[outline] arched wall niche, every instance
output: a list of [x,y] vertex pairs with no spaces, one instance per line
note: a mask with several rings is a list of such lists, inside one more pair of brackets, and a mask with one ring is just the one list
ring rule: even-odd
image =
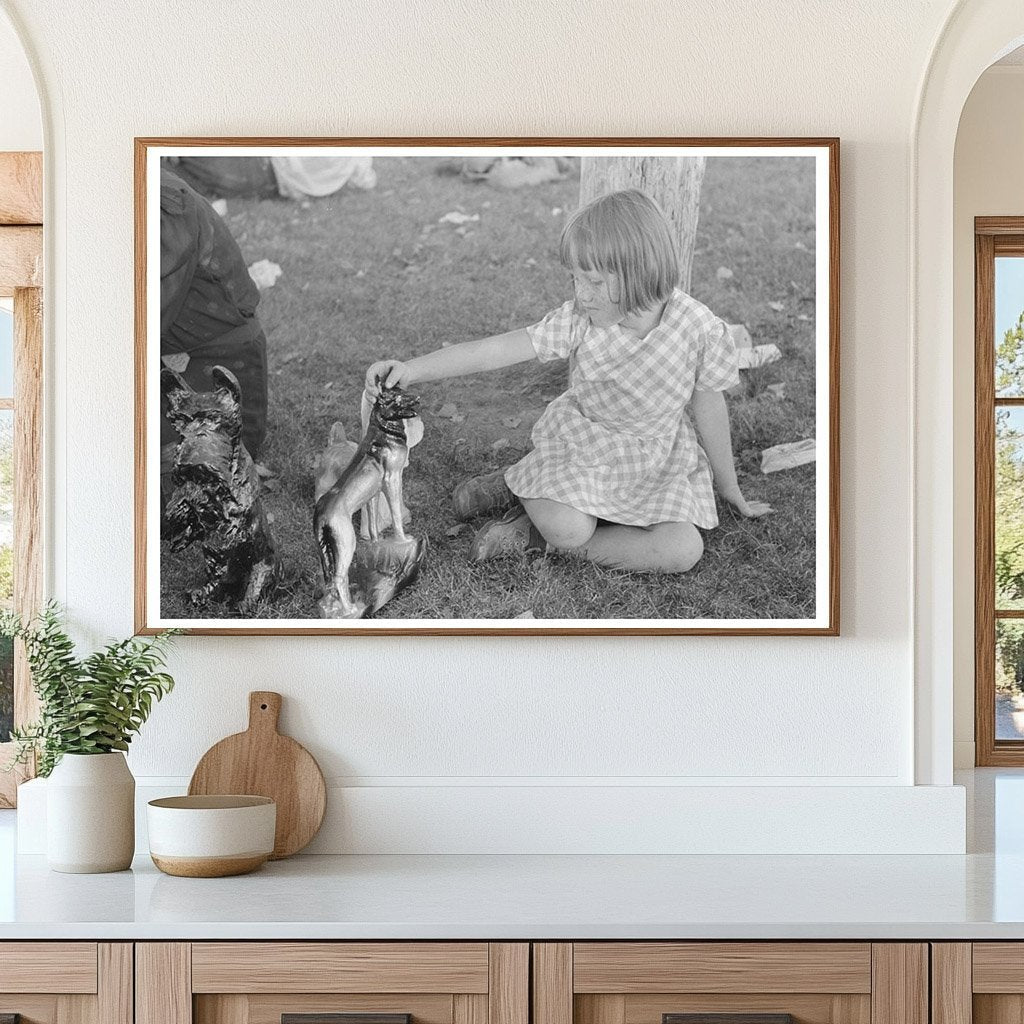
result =
[[914,537],[915,782],[926,785],[948,785],[953,781],[954,593],[957,587],[973,587],[973,579],[960,579],[954,571],[954,549],[961,541],[954,515],[953,435],[954,277],[954,151],[961,112],[977,80],[992,63],[1024,43],[1024,9],[1018,0],[962,0],[953,9],[939,35],[922,79],[911,138],[911,290],[910,305],[914,391]]

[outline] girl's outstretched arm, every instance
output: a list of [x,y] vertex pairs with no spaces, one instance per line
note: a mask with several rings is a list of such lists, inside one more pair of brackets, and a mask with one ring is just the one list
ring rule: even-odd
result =
[[536,352],[526,329],[518,329],[504,334],[442,348],[404,362],[392,359],[375,362],[367,369],[365,385],[369,392],[376,393],[378,376],[389,387],[399,386],[407,387],[416,382],[430,381],[495,369],[536,358]]
[[741,515],[753,518],[762,516],[772,511],[771,506],[763,502],[746,500],[742,493],[737,480],[731,442],[731,434],[728,413],[723,392],[694,390],[691,405],[695,427],[700,435],[702,447],[707,456],[712,469],[715,483],[722,498],[732,504]]

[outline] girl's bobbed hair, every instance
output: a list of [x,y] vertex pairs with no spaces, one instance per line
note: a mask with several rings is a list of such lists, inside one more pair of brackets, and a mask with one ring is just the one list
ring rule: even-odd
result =
[[629,189],[609,193],[595,199],[575,212],[563,228],[559,246],[559,257],[563,266],[616,274],[620,284],[619,306],[627,315],[666,301],[679,281],[680,273],[678,254],[666,216],[655,201],[639,190]]

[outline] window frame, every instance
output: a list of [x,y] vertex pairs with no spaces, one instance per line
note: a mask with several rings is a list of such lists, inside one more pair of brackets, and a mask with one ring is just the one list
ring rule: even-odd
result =
[[995,606],[995,417],[997,407],[1024,407],[1024,398],[995,398],[995,259],[1001,256],[1024,256],[1024,216],[1018,217],[975,217],[975,764],[980,767],[999,766],[1024,766],[1024,740],[997,740],[995,717],[996,698],[995,677],[996,660],[995,633],[997,619],[1019,620],[1024,625],[1024,610],[997,610]]
[[[13,299],[14,323],[14,373],[13,402],[2,403],[14,409],[14,609],[24,618],[34,616],[41,607],[43,591],[43,355],[43,304],[42,153],[0,153],[0,297]],[[21,643],[15,649],[14,678],[14,725],[21,726],[36,719],[39,709]],[[0,807],[15,807],[18,784],[34,775],[34,763],[10,772],[2,771],[14,758],[15,744],[0,742]]]

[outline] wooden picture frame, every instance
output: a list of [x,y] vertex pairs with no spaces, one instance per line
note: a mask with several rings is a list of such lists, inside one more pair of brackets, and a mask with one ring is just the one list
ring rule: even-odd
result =
[[[830,138],[726,139],[648,138],[145,138],[135,139],[136,351],[136,631],[149,634],[172,625],[205,634],[475,635],[839,635],[839,139]],[[529,416],[506,411],[520,387],[508,370],[482,399],[447,381],[418,384],[427,441],[410,455],[412,534],[429,533],[428,555],[417,582],[370,618],[321,618],[319,611],[311,461],[325,445],[331,416],[358,430],[362,373],[373,358],[409,358],[452,341],[488,336],[539,321],[573,289],[557,258],[558,232],[581,194],[573,175],[606,175],[612,163],[646,175],[643,185],[697,163],[719,177],[695,200],[689,230],[660,195],[683,253],[681,281],[688,282],[687,248],[699,247],[700,308],[725,296],[728,345],[775,347],[784,356],[775,369],[757,365],[763,351],[741,356],[750,365],[730,403],[733,449],[742,488],[780,504],[775,518],[751,519],[718,501],[722,530],[704,535],[706,553],[693,573],[643,575],[587,566],[563,554],[529,559],[521,573],[507,562],[466,569],[472,533],[441,512],[453,482],[529,451]],[[199,381],[200,348],[167,337],[181,325],[166,326],[167,219],[158,178],[167,171],[188,178],[193,191],[216,203],[247,267],[269,262],[258,313],[266,325],[268,378],[278,433],[267,458],[256,466],[264,487],[286,488],[265,501],[284,561],[285,588],[241,611],[238,599],[192,604],[186,593],[209,577],[195,551],[176,562],[162,538],[160,376],[183,365]],[[295,190],[290,163],[369,159],[380,176],[375,191],[341,190],[325,198]],[[761,452],[784,445],[801,449],[806,463],[770,476],[761,474]],[[213,174],[214,158],[251,159],[240,173],[250,197],[230,195],[231,181]],[[536,375],[524,401],[543,409],[563,386]],[[279,190],[299,198],[261,197],[257,160],[271,167]],[[166,501],[182,449],[164,444]]]

